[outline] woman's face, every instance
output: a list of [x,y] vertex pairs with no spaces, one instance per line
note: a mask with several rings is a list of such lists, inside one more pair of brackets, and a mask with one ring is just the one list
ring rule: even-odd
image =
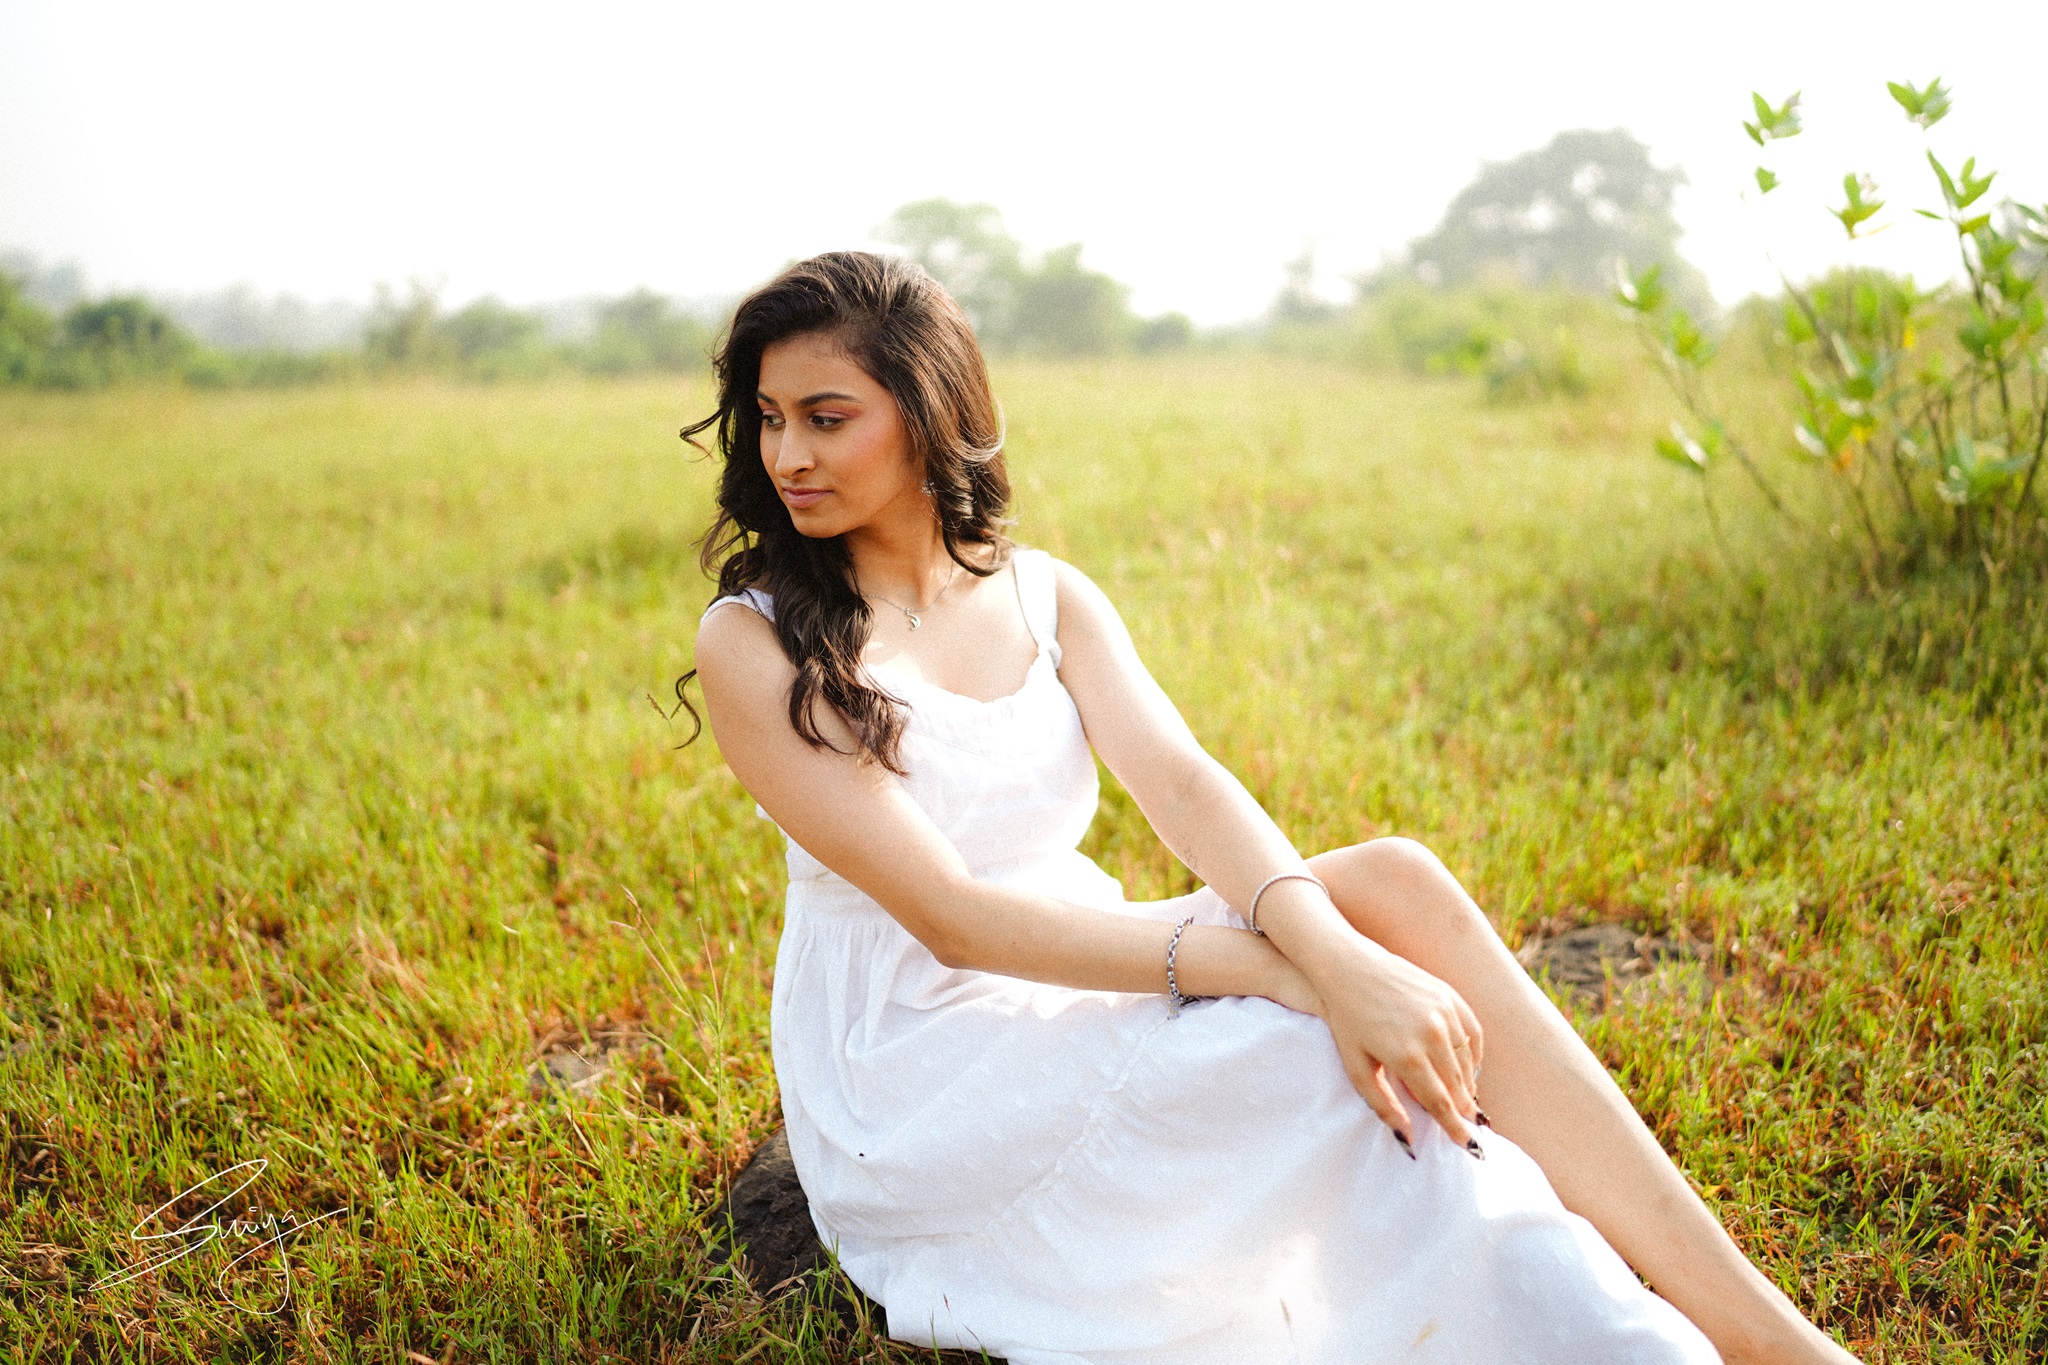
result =
[[827,334],[804,334],[773,343],[763,352],[757,395],[761,418],[761,458],[800,534],[815,538],[829,537],[900,518],[927,522],[931,517],[929,500],[922,492],[922,474],[893,396],[870,376]]

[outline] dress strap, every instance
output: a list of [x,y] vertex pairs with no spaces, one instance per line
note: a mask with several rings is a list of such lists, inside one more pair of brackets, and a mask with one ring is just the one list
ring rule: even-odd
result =
[[760,589],[747,588],[734,595],[723,596],[715,599],[707,606],[700,620],[708,618],[713,611],[729,604],[737,604],[749,607],[770,621],[774,622],[773,597]]
[[1020,549],[1013,552],[1012,562],[1019,603],[1028,628],[1041,650],[1049,654],[1056,669],[1061,662],[1061,652],[1057,638],[1058,612],[1054,561],[1047,552],[1033,549]]

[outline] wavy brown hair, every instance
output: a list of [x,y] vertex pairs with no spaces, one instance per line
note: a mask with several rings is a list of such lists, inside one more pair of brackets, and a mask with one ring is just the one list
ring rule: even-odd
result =
[[[899,751],[905,720],[901,702],[869,681],[859,663],[871,631],[872,611],[856,588],[850,557],[841,537],[812,538],[799,533],[761,457],[757,392],[763,352],[777,342],[804,335],[828,335],[895,400],[924,477],[947,553],[961,568],[980,576],[991,575],[1007,556],[1006,515],[1010,492],[1002,455],[1002,424],[984,360],[966,316],[944,289],[918,265],[901,258],[863,252],[832,252],[795,264],[741,302],[713,361],[719,396],[716,411],[681,432],[687,442],[715,427],[716,454],[722,461],[716,516],[702,542],[701,564],[716,577],[720,597],[759,587],[775,598],[774,630],[797,673],[787,700],[790,724],[813,747],[833,747],[818,725],[815,708],[821,700],[843,715],[864,751],[894,773],[904,773]],[[994,549],[985,568],[964,551],[967,545]],[[696,671],[694,667],[677,682],[677,698]]]

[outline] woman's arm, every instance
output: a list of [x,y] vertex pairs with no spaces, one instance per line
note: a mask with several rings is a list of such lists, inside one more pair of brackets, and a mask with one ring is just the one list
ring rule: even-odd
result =
[[[1061,677],[1077,702],[1091,745],[1132,796],[1157,834],[1195,874],[1241,911],[1268,876],[1303,866],[1291,843],[1238,780],[1204,750],[1143,664],[1119,616],[1100,590],[1079,571],[1061,562],[1057,567]],[[1398,1133],[1405,1125],[1404,1112],[1385,1077],[1391,1069],[1455,1140],[1467,1143],[1483,1041],[1477,1017],[1451,987],[1357,933],[1321,890],[1309,881],[1287,880],[1273,884],[1259,901],[1259,926],[1302,971],[1316,991],[1351,1078],[1363,1097]]]
[[[709,720],[725,761],[747,790],[797,844],[881,905],[943,964],[1082,989],[1162,993],[1169,926],[981,883],[890,773],[859,753],[852,735],[835,714],[821,713],[821,727],[841,752],[817,749],[797,736],[787,720],[787,700],[794,673],[769,624],[752,610],[735,606],[712,612],[698,631],[696,658]],[[1176,974],[1184,993],[1262,995],[1303,1010],[1315,1007],[1301,974],[1273,945],[1241,930],[1196,926],[1187,931],[1178,950]]]

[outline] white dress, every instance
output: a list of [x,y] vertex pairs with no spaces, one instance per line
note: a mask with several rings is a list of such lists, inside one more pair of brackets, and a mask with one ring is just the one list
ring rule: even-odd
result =
[[[1720,1360],[1701,1332],[1641,1284],[1590,1224],[1562,1207],[1538,1166],[1508,1139],[1482,1130],[1486,1161],[1474,1160],[1408,1099],[1418,1160],[1408,1158],[1350,1085],[1324,1023],[1260,998],[1229,997],[1171,1012],[1164,996],[1075,990],[943,966],[876,903],[790,842],[786,918],[773,980],[772,1050],[792,1154],[819,1233],[855,1284],[886,1308],[889,1335],[919,1344],[982,1349],[1020,1365],[1193,1365],[1198,1362],[1674,1363]],[[924,683],[889,683],[910,704],[903,785],[981,879],[1135,917],[1245,927],[1209,889],[1164,902],[1135,903],[1077,847],[1098,806],[1097,772],[1073,701],[1060,680],[1052,560],[1022,549],[1014,557],[1020,603],[1039,650],[1019,691],[986,704]],[[772,601],[754,591],[738,601],[772,616]]]

